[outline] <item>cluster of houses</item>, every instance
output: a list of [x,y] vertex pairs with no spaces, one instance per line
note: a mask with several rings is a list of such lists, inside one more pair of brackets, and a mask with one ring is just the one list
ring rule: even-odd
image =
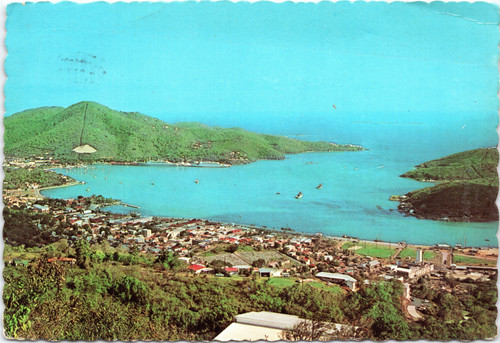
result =
[[6,156],[3,164],[5,168],[6,167],[23,168],[48,167],[59,167],[63,166],[60,161],[51,156],[50,157],[48,153],[44,156],[39,156],[32,158],[18,158],[10,157]]
[[[231,275],[245,271],[255,272],[264,277],[282,277],[297,276],[307,279],[315,277],[328,282],[341,284],[344,288],[353,291],[358,288],[359,280],[370,280],[378,278],[406,280],[417,279],[421,276],[438,273],[451,268],[453,256],[444,249],[442,255],[443,262],[438,264],[424,262],[422,250],[418,250],[415,259],[402,261],[398,260],[378,259],[354,254],[351,250],[342,249],[343,239],[324,238],[319,234],[310,236],[293,232],[272,231],[242,225],[228,224],[199,219],[186,219],[155,217],[143,217],[134,213],[126,215],[103,211],[93,197],[81,197],[65,200],[48,200],[43,204],[34,204],[25,198],[13,198],[5,197],[6,206],[21,205],[36,212],[48,214],[53,217],[53,222],[49,224],[36,223],[41,229],[50,231],[54,239],[66,239],[71,243],[85,238],[90,244],[106,241],[113,247],[128,248],[142,253],[157,254],[165,250],[175,252],[178,258],[186,262],[189,270],[196,274],[215,273],[215,269],[210,266],[209,260],[205,256],[207,251],[217,251],[217,247],[230,245],[236,248],[224,257],[234,262],[225,264],[224,275]],[[246,254],[237,248],[249,245],[251,253]],[[265,254],[272,250],[274,255]],[[258,264],[254,263],[259,260],[263,260]]]

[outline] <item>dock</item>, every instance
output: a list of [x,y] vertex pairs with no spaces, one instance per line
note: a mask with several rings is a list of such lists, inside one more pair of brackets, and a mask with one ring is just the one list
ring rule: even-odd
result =
[[140,206],[133,205],[120,202],[119,204],[118,202],[118,205],[125,206],[125,207],[129,207],[133,208],[140,209]]

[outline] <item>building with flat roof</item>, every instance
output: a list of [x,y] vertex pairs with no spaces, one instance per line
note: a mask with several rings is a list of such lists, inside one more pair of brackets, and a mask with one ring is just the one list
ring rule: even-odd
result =
[[259,341],[263,340],[270,341],[274,341],[283,340],[281,334],[283,330],[291,330],[303,321],[298,316],[262,311],[260,312],[251,312],[242,314],[235,316],[236,322],[231,324],[222,332],[218,336],[214,338],[214,341]]
[[353,291],[357,290],[356,289],[356,284],[357,280],[354,278],[348,275],[337,273],[320,272],[316,274],[316,277],[324,281],[332,282],[337,283],[344,284],[348,287]]
[[[252,312],[241,314],[234,317],[236,321],[229,325],[226,329],[213,339],[215,341],[280,341],[284,340],[283,331],[295,329],[300,323],[311,323],[311,321],[297,317],[299,316],[263,311],[259,312]],[[325,332],[326,336],[319,339],[331,339],[329,335],[348,326],[334,323],[324,323],[326,330]]]
[[259,268],[259,275],[262,277],[277,277],[281,276],[281,270],[277,270],[272,268]]
[[432,264],[425,264],[421,266],[409,266],[409,268],[399,267],[401,266],[390,265],[389,268],[395,271],[398,275],[402,275],[403,277],[411,279],[413,278],[417,278],[430,273],[434,270],[434,265]]

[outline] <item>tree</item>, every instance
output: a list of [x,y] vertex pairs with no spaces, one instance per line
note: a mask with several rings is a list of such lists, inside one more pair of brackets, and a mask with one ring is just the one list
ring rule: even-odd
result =
[[23,277],[18,277],[9,271],[4,272],[5,287],[4,285],[3,299],[5,304],[4,321],[4,329],[7,337],[16,338],[21,331],[27,330],[31,326],[30,319],[30,314],[37,306],[45,301],[56,298],[56,294],[60,291],[65,282],[65,268],[55,263],[51,263],[47,262],[47,256],[45,255],[38,259],[34,264],[29,266],[26,271],[23,271]]
[[174,252],[163,249],[158,255],[155,262],[160,263],[167,269],[172,270],[177,270],[181,268],[183,264],[183,261],[179,260],[178,255]]
[[90,247],[88,241],[84,239],[80,239],[75,243],[75,247],[77,264],[80,268],[88,268],[88,259],[90,255]]
[[232,244],[230,245],[226,248],[226,250],[227,252],[232,253],[236,252],[238,249],[238,245],[236,244]]
[[147,294],[148,290],[147,286],[143,282],[138,279],[134,277],[128,276],[123,276],[120,280],[115,282],[111,287],[111,293],[117,297],[124,302],[134,302],[140,304],[145,304],[147,300]]
[[252,262],[252,266],[254,267],[261,268],[265,265],[266,261],[264,259],[260,258]]
[[303,320],[292,329],[290,330],[285,330],[280,334],[280,338],[287,341],[310,341],[325,340],[325,335],[328,329],[327,323],[315,320]]
[[369,315],[374,321],[371,327],[373,336],[381,340],[391,339],[402,340],[406,340],[410,338],[410,333],[409,328],[404,318],[392,304],[381,301],[376,303]]

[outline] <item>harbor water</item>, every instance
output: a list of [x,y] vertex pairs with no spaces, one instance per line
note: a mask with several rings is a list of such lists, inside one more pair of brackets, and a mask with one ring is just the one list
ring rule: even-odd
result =
[[[391,194],[404,194],[410,191],[434,185],[398,177],[419,163],[453,153],[486,146],[497,136],[486,129],[487,135],[473,135],[474,141],[454,126],[445,129],[431,128],[420,125],[352,124],[349,130],[319,128],[315,131],[282,126],[268,133],[279,133],[306,140],[321,140],[360,144],[370,150],[355,152],[306,153],[287,156],[286,160],[276,161],[261,160],[254,163],[226,168],[200,168],[153,165],[149,166],[93,165],[83,168],[56,169],[86,184],[45,190],[41,193],[48,197],[69,198],[99,194],[141,207],[137,209],[117,206],[110,209],[119,212],[137,211],[144,215],[209,219],[225,222],[263,226],[276,229],[291,228],[295,231],[340,236],[344,235],[366,239],[432,245],[438,243],[459,244],[471,246],[498,246],[496,235],[498,223],[457,223],[419,219],[405,216],[397,211],[398,202],[388,201]],[[299,200],[294,197],[300,192],[304,194]],[[250,127],[258,132],[259,127]]]

